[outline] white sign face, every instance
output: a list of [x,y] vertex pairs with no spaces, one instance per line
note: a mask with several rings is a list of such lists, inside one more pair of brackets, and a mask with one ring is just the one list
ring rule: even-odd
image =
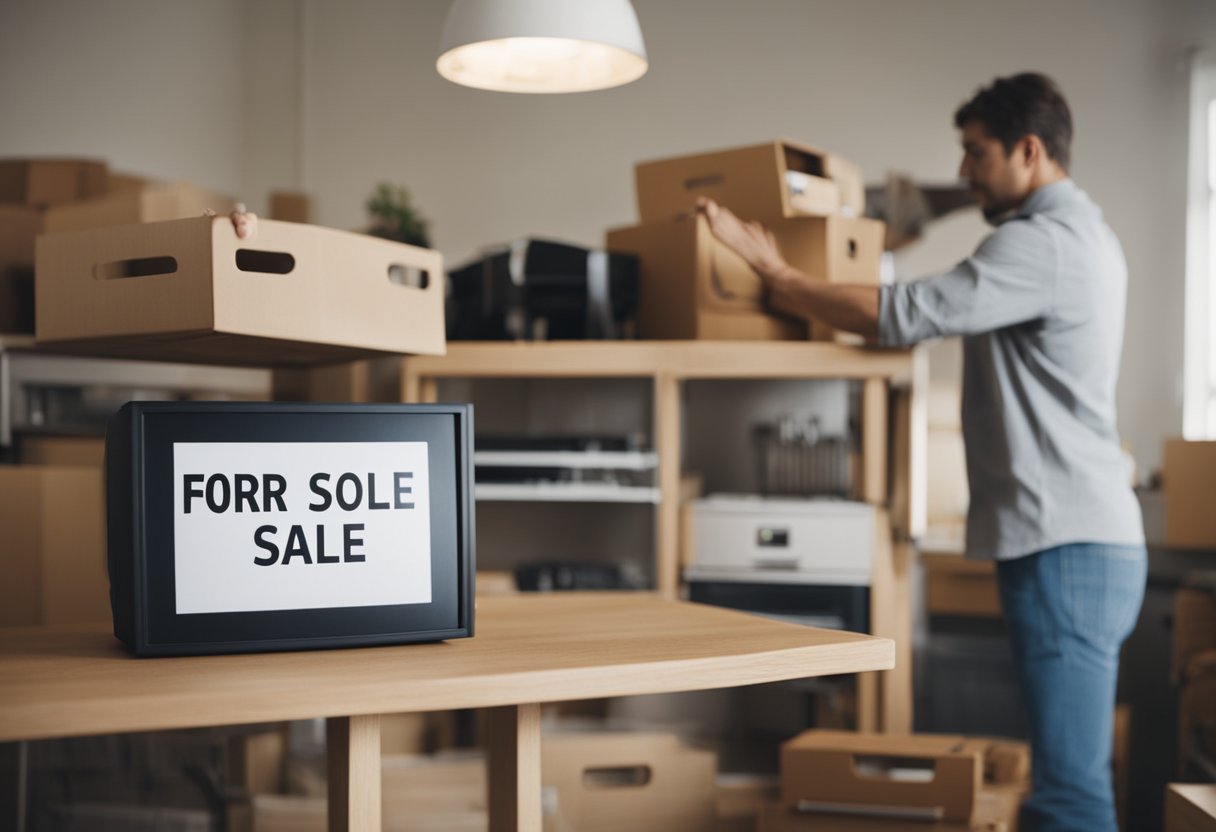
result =
[[180,614],[355,607],[427,603],[431,601],[429,474],[426,442],[250,443],[186,443],[174,443],[174,524],[176,612]]

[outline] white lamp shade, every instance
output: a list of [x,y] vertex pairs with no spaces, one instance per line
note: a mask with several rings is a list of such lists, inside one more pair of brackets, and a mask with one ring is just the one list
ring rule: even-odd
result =
[[488,90],[528,93],[582,92],[622,85],[638,79],[647,71],[646,53],[636,15],[628,0],[454,0],[445,22],[437,68],[440,75],[458,84]]

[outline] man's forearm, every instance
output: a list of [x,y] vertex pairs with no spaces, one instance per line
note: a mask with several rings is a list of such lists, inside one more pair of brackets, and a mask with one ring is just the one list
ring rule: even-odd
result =
[[762,275],[780,310],[795,313],[804,318],[816,318],[834,328],[859,334],[871,340],[876,339],[878,334],[879,302],[879,287],[865,284],[836,284],[813,278],[787,264]]

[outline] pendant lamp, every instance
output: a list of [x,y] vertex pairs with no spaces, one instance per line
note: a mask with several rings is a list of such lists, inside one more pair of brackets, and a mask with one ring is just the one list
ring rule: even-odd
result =
[[626,84],[640,78],[648,68],[646,53],[636,15],[628,0],[453,0],[445,23],[437,65],[438,73],[452,82],[479,89],[525,93],[557,93],[590,91]]

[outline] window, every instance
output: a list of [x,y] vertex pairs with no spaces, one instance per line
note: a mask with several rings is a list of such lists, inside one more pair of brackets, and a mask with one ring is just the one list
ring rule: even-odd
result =
[[1187,439],[1216,439],[1216,49],[1196,53],[1193,64],[1191,92],[1190,173],[1187,238],[1187,279],[1185,309],[1184,420],[1183,433]]

